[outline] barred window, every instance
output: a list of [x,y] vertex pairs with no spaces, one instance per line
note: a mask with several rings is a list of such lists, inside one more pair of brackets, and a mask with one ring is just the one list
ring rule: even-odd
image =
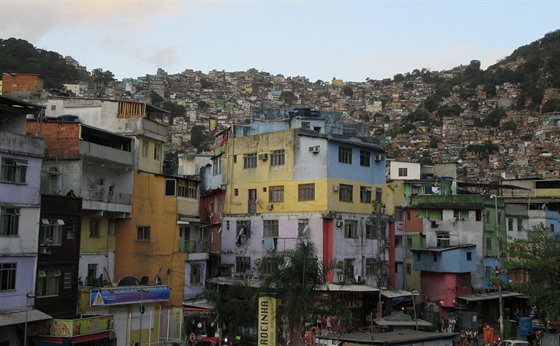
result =
[[366,258],[366,262],[365,267],[366,265],[365,271],[365,275],[367,275],[372,276],[377,274],[377,268],[376,264],[377,262],[375,258],[373,258],[369,257],[371,258]]
[[366,239],[376,239],[376,225],[372,223],[366,223]]
[[0,236],[14,236],[18,235],[19,224],[20,208],[0,208]]
[[190,267],[191,271],[190,272],[190,284],[192,285],[196,285],[201,284],[201,279],[202,267],[200,263],[192,263]]
[[284,186],[270,186],[269,189],[269,202],[284,202]]
[[0,291],[15,290],[16,286],[16,273],[17,263],[0,263]]
[[340,163],[343,163],[352,164],[352,148],[350,147],[343,146],[339,146],[338,157]]
[[36,295],[39,296],[57,296],[59,293],[59,288],[61,273],[60,269],[54,269],[50,270],[39,270],[38,273]]
[[257,167],[257,154],[255,153],[251,153],[249,154],[245,154],[243,157],[244,169],[253,168]]
[[339,201],[352,202],[353,200],[353,185],[341,184],[339,186]]
[[25,183],[28,164],[28,160],[20,160],[8,158],[2,158],[1,173],[0,180],[4,182],[19,183]]
[[285,151],[286,150],[283,149],[279,150],[274,150],[270,152],[270,165],[273,166],[280,166],[285,164]]
[[236,259],[236,272],[239,273],[245,273],[250,271],[251,269],[251,262],[250,257],[246,256],[237,256]]
[[315,185],[314,183],[311,183],[307,184],[299,184],[298,187],[298,199],[299,201],[303,201],[314,200],[315,198]]
[[360,189],[360,202],[363,203],[371,203],[372,189],[369,187],[361,186]]
[[371,163],[371,153],[368,151],[364,150],[360,150],[360,165],[366,167],[370,167]]
[[40,245],[53,246],[58,246],[62,245],[62,228],[65,224],[63,220],[59,219],[47,219],[45,218],[41,220],[41,226],[40,233],[39,237]]
[[263,223],[263,237],[278,237],[279,233],[279,227],[278,220],[264,220]]
[[92,219],[90,222],[89,238],[99,238],[100,236],[100,220],[98,219]]
[[352,221],[346,220],[345,223],[344,227],[345,238],[351,238],[353,239],[358,238],[357,223],[356,221]]

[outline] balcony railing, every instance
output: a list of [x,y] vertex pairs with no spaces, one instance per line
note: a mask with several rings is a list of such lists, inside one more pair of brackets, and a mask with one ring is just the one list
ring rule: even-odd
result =
[[210,246],[210,242],[209,240],[199,239],[200,240],[195,240],[179,241],[179,252],[184,253],[202,253],[209,252]]
[[106,191],[103,189],[91,189],[83,188],[81,197],[85,200],[103,202],[120,204],[131,205],[132,203],[132,194],[119,192],[110,191]]

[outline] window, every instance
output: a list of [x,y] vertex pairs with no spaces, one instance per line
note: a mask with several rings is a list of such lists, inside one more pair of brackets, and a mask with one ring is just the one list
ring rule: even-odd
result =
[[236,232],[237,242],[238,244],[243,243],[243,245],[246,241],[246,239],[250,238],[251,234],[250,224],[250,220],[238,220],[236,223]]
[[487,253],[492,251],[492,239],[491,237],[487,237],[486,240],[486,249]]
[[341,184],[339,186],[339,201],[352,202],[353,200],[353,185]]
[[191,263],[190,280],[190,284],[193,285],[197,285],[201,284],[201,279],[202,267],[200,263],[193,263],[192,265]]
[[262,270],[264,274],[271,274],[275,273],[278,269],[280,267],[281,263],[279,259],[274,257],[263,257],[261,261],[260,267]]
[[398,176],[401,177],[407,177],[408,175],[408,168],[402,167],[398,169]]
[[73,220],[68,220],[66,223],[66,239],[75,239],[76,233],[76,222]]
[[45,296],[54,296],[58,295],[59,289],[59,285],[61,273],[59,269],[53,269],[49,270],[39,270],[39,274],[37,280],[37,285],[36,294],[38,297]]
[[99,238],[100,236],[100,220],[98,219],[92,219],[90,222],[89,237],[92,238]]
[[360,150],[360,166],[369,167],[370,167],[371,163],[371,153],[368,151],[364,150]]
[[284,202],[284,186],[272,186],[270,187],[269,188],[269,202]]
[[461,275],[459,279],[460,281],[460,287],[463,289],[470,287],[470,279],[469,275]]
[[370,187],[366,187],[362,186],[360,188],[360,202],[363,203],[371,203],[371,198],[372,192]]
[[138,226],[137,229],[137,241],[149,241],[150,239],[150,233],[151,229],[150,226]]
[[344,231],[345,238],[354,238],[352,239],[358,238],[357,227],[357,223],[358,222],[354,221],[347,220],[346,222],[345,220]]
[[517,220],[517,229],[518,231],[522,231],[523,229],[523,219],[519,217]]
[[253,153],[249,154],[245,154],[243,157],[243,159],[244,169],[253,168],[255,168],[257,165],[257,155],[256,153]]
[[97,271],[98,265],[94,263],[90,263],[87,267],[87,280],[88,280],[92,281],[97,278]]
[[352,148],[350,147],[343,146],[339,146],[338,157],[340,163],[352,164]]
[[16,269],[17,263],[0,263],[0,291],[15,290],[16,284]]
[[314,182],[309,184],[299,184],[298,187],[298,199],[299,201],[303,201],[314,200],[315,198],[315,186]]
[[142,156],[144,157],[148,157],[149,147],[149,142],[146,140],[145,139],[142,143]]
[[198,186],[196,182],[192,181],[178,180],[177,183],[177,196],[180,197],[188,198],[197,199],[197,192]]
[[64,221],[60,219],[45,219],[47,218],[41,220],[40,241],[40,245],[57,246],[62,245],[62,226],[64,226]]
[[213,162],[213,170],[212,172],[213,176],[219,175],[222,174],[222,162],[221,157],[217,157],[212,160]]
[[175,179],[165,179],[165,196],[175,196],[176,194],[176,185],[177,183]]
[[472,261],[472,252],[468,252],[467,251],[466,256],[467,261]]
[[514,231],[514,220],[513,218],[509,218],[507,219],[508,223],[507,230],[510,231]]
[[0,208],[0,236],[14,236],[18,235],[20,208]]
[[0,180],[4,182],[19,183],[26,183],[26,175],[28,164],[27,160],[20,160],[8,158],[2,158],[1,175]]
[[382,204],[382,188],[376,188],[375,193],[375,201],[380,204]]
[[309,225],[309,220],[307,219],[299,219],[298,222],[298,237],[308,237],[310,232]]
[[365,269],[365,275],[367,275],[372,276],[377,274],[377,268],[376,264],[377,262],[375,258],[366,258]]
[[160,160],[161,154],[161,145],[157,144],[154,147],[154,157],[153,155],[154,160]]
[[270,152],[270,165],[273,166],[280,166],[285,164],[285,150],[283,149],[281,150],[274,150]]
[[437,233],[437,247],[446,247],[450,246],[450,240],[449,233]]
[[64,271],[63,280],[63,289],[71,289],[72,287],[72,272],[68,270],[66,270]]
[[408,263],[406,265],[406,273],[407,275],[411,275],[412,269],[411,270],[411,265],[412,264]]
[[375,225],[372,223],[366,223],[366,239],[376,239],[376,225]]
[[406,247],[410,249],[412,248],[413,244],[413,237],[411,236],[407,236],[406,239],[407,242]]
[[344,272],[345,278],[352,279],[354,278],[354,269],[355,261],[352,257],[352,259],[344,259]]
[[250,265],[251,265],[250,257],[246,256],[237,256],[236,259],[236,272],[239,273],[245,273],[250,271],[251,269]]
[[263,237],[272,237],[277,238],[279,235],[279,227],[278,220],[264,220],[263,223]]

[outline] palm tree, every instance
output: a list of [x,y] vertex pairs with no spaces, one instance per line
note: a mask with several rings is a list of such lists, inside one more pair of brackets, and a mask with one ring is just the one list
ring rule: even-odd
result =
[[265,292],[275,292],[280,297],[281,305],[278,310],[278,320],[285,322],[287,329],[290,333],[288,337],[292,345],[302,345],[306,319],[308,315],[314,308],[314,295],[317,289],[324,284],[324,277],[328,267],[319,261],[315,245],[307,241],[301,241],[295,249],[271,254],[265,258],[259,263],[258,270],[261,277],[261,290]]

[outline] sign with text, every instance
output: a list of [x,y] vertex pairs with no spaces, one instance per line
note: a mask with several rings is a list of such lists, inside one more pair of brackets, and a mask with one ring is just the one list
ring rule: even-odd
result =
[[270,294],[263,294],[259,297],[258,310],[258,340],[257,344],[260,346],[277,346],[277,325],[276,327],[277,300],[275,296]]
[[90,306],[103,306],[142,303],[157,302],[168,301],[170,297],[170,287],[166,285],[156,285],[154,286],[126,286],[106,288],[91,289],[90,294]]

